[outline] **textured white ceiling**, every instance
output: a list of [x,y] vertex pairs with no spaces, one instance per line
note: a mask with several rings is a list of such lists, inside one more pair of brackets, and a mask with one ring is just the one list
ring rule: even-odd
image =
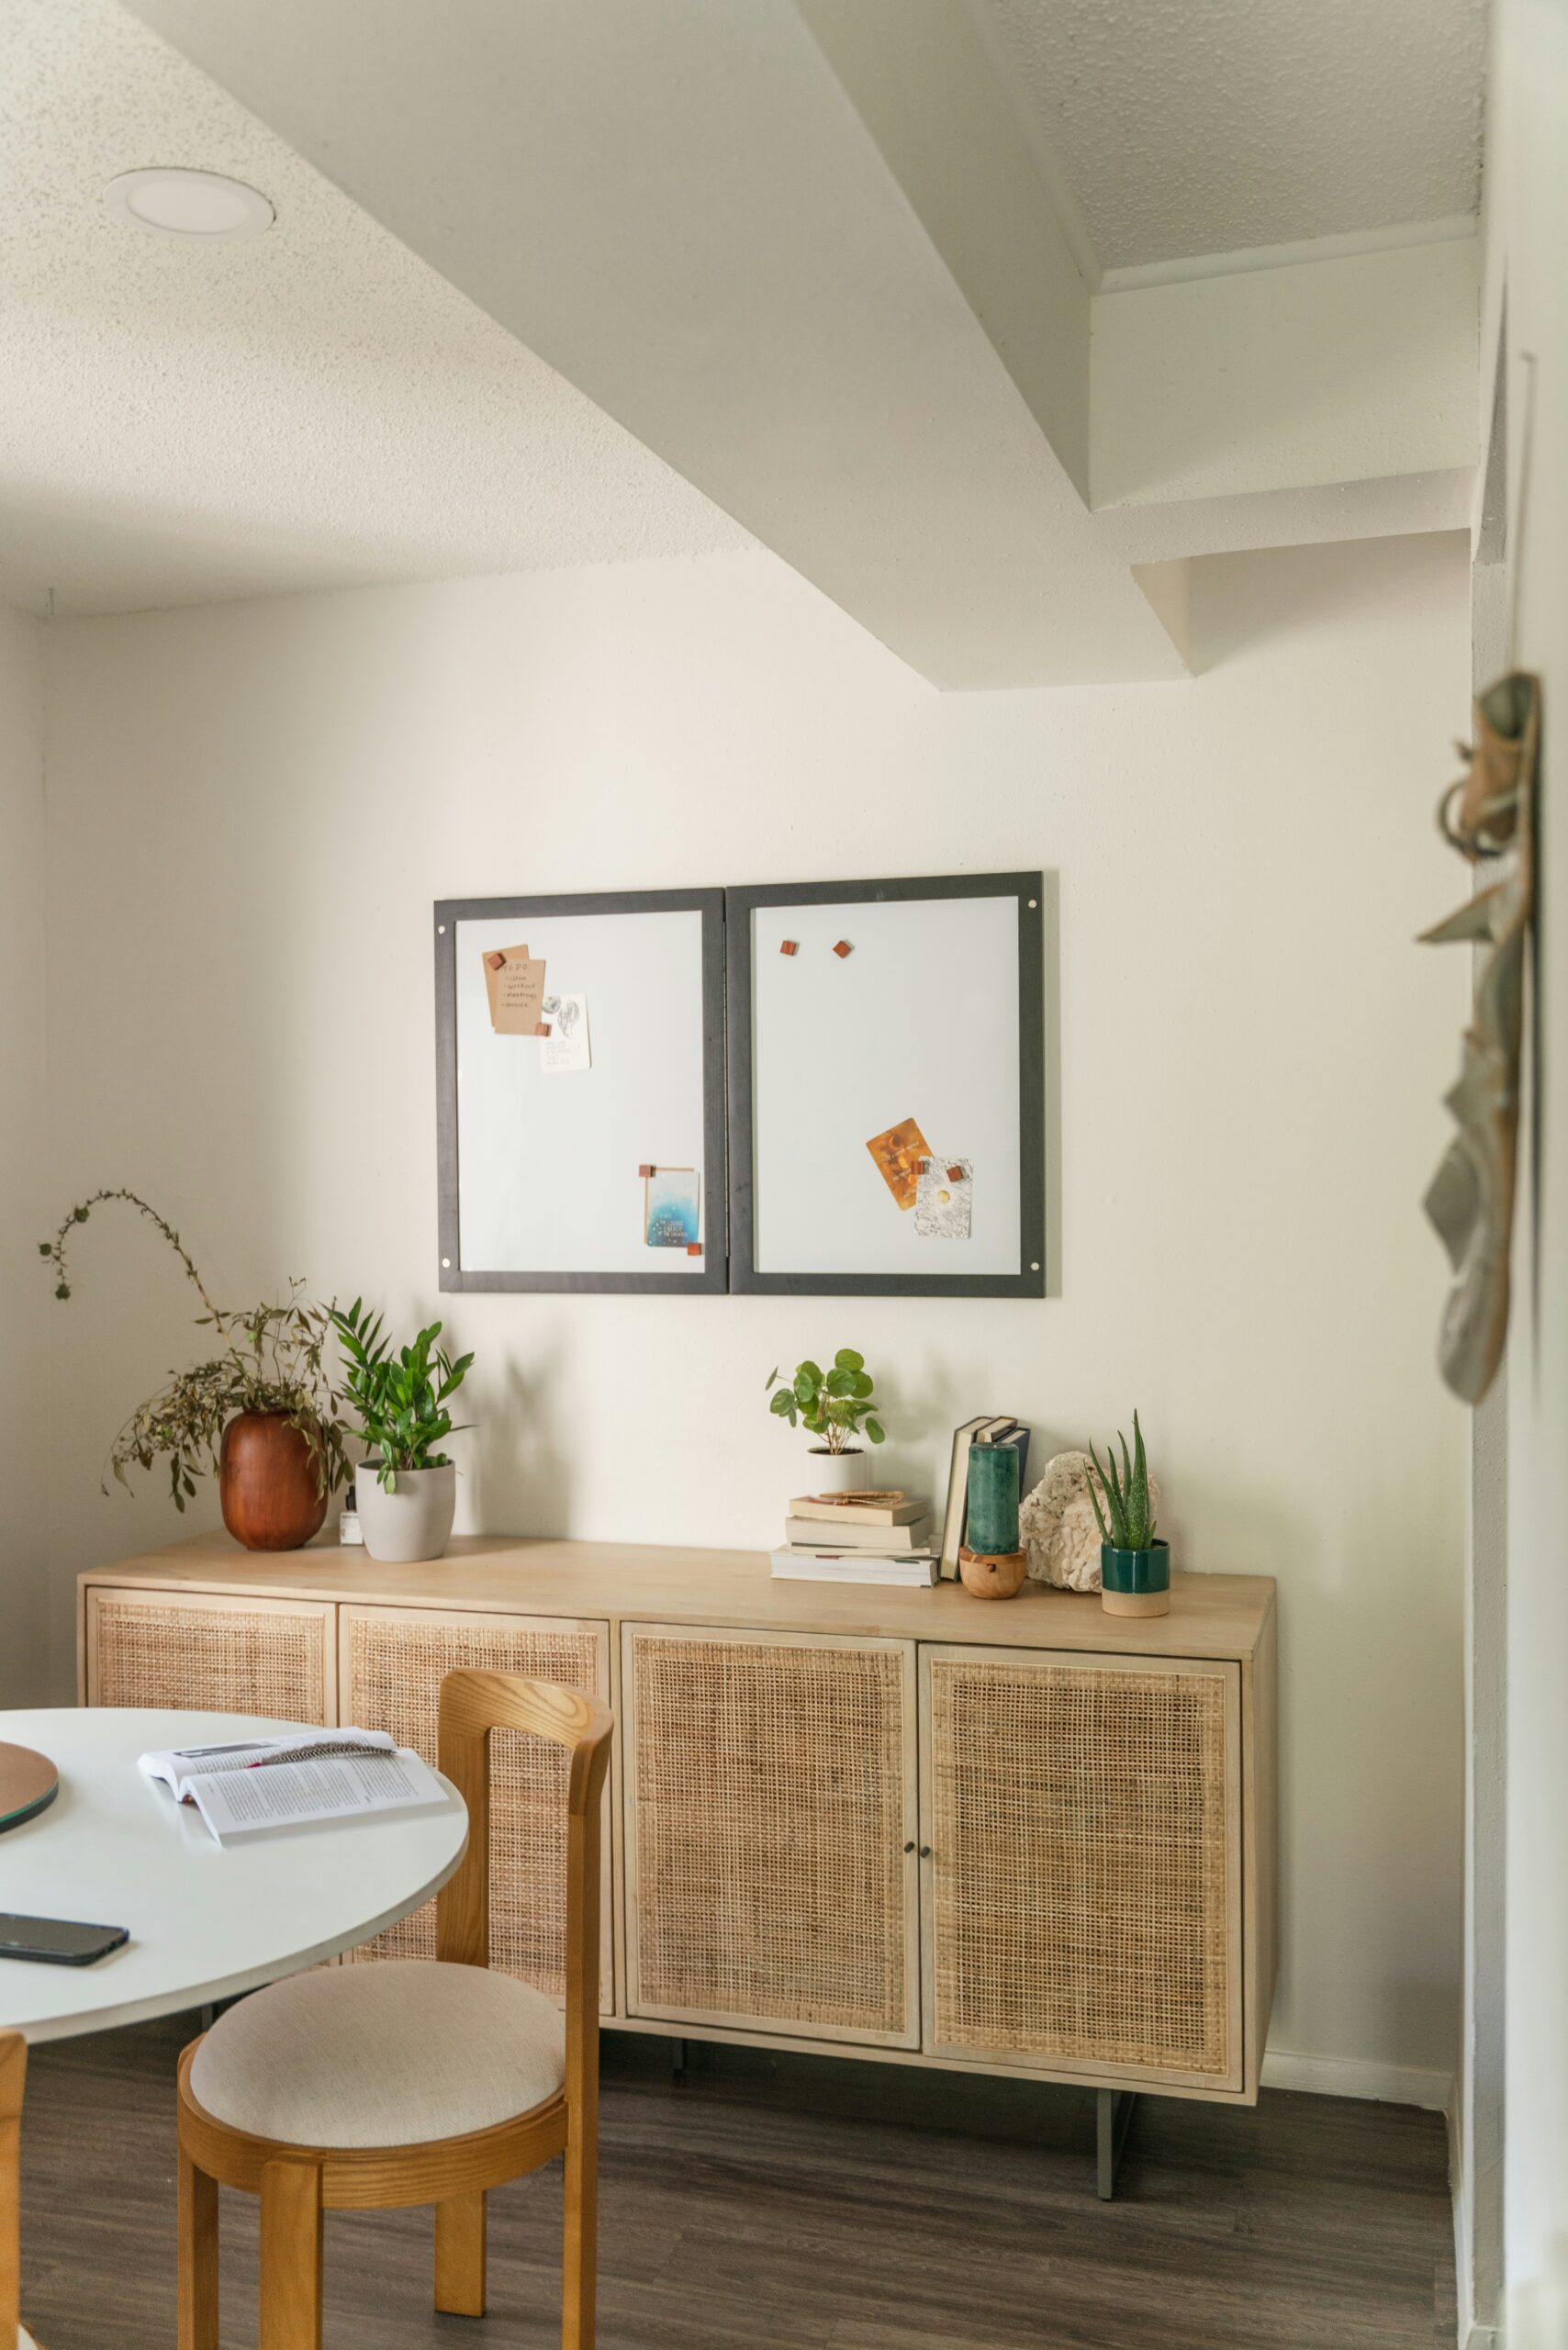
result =
[[[120,610],[330,585],[720,551],[753,543],[744,531],[112,0],[0,0],[0,598],[64,610]],[[277,207],[277,224],[262,238],[229,246],[157,237],[108,218],[101,190],[116,173],[155,162],[225,171],[263,188]]]
[[1486,0],[969,0],[972,13],[1046,153],[1075,197],[1099,264],[1106,270],[1448,218],[1478,207]]

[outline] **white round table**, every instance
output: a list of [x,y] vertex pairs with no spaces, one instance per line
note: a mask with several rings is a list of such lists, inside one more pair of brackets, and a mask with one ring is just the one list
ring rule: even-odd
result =
[[0,1712],[0,1739],[45,1752],[60,1769],[61,1791],[48,1809],[0,1837],[0,1911],[130,1929],[128,1943],[85,1967],[0,1959],[0,2028],[17,2028],[33,2043],[127,2024],[225,1999],[342,1953],[417,1908],[454,1874],[467,1841],[467,1813],[460,1796],[446,1780],[447,1808],[281,1830],[219,1846],[193,1806],[178,1806],[136,1767],[142,1751],[268,1735],[301,1727],[248,1716],[98,1708]]

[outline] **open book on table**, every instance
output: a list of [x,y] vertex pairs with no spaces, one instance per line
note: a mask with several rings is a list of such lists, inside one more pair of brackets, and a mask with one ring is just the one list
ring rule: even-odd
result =
[[140,1757],[140,1768],[150,1780],[168,1787],[176,1801],[193,1803],[220,1844],[261,1830],[443,1807],[447,1798],[439,1780],[417,1752],[398,1747],[386,1732],[344,1729],[293,1732],[270,1740],[152,1751]]

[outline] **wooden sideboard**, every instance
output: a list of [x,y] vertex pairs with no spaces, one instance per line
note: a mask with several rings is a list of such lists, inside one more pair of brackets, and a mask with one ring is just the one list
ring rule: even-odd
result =
[[[460,1662],[518,1671],[596,1690],[618,1716],[606,1845],[605,2021],[612,2027],[1243,2103],[1255,2102],[1275,1971],[1275,1613],[1270,1579],[1178,1575],[1166,1618],[1111,1618],[1093,1598],[1029,1586],[1012,1603],[978,1601],[952,1583],[930,1591],[772,1581],[763,1554],[466,1537],[439,1563],[388,1567],[329,1542],[281,1556],[248,1553],[220,1536],[200,1537],[81,1577],[81,1677],[86,1703],[229,1709],[384,1728],[432,1758],[440,1677]],[[494,1963],[558,1992],[564,1927],[564,1851],[557,1757],[498,1739],[493,1819]],[[433,1952],[433,1912],[425,1910],[356,1956]]]

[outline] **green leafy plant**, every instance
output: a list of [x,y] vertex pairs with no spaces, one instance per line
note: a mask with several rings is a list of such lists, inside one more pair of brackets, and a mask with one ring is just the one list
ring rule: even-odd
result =
[[[1123,1467],[1118,1474],[1114,1445],[1107,1444],[1107,1462],[1103,1466],[1092,1444],[1092,1473],[1085,1472],[1085,1482],[1103,1542],[1121,1550],[1138,1551],[1149,1550],[1155,1539],[1155,1515],[1137,1412],[1134,1410],[1135,1447],[1130,1460],[1125,1435],[1118,1431]],[[1101,1511],[1102,1494],[1110,1521]]]
[[279,1414],[304,1436],[311,1456],[319,1492],[326,1497],[351,1474],[339,1408],[342,1399],[334,1387],[325,1356],[332,1326],[330,1309],[303,1299],[304,1280],[291,1281],[286,1300],[234,1312],[217,1306],[175,1228],[139,1195],[124,1188],[100,1190],[72,1209],[51,1241],[39,1243],[39,1255],[55,1268],[55,1296],[63,1302],[73,1295],[66,1243],[100,1203],[123,1201],[151,1225],[174,1251],[207,1311],[196,1318],[196,1326],[211,1328],[221,1344],[219,1353],[185,1371],[171,1373],[168,1385],[137,1407],[116,1438],[104,1468],[130,1491],[129,1467],[151,1471],[159,1459],[168,1460],[172,1497],[181,1513],[196,1491],[196,1479],[218,1466],[223,1429],[232,1418],[243,1413]]
[[475,1357],[471,1351],[454,1361],[434,1344],[442,1326],[440,1321],[420,1331],[412,1345],[394,1351],[379,1314],[373,1316],[358,1298],[346,1314],[334,1306],[330,1314],[346,1360],[345,1393],[358,1418],[360,1434],[372,1449],[376,1480],[387,1492],[395,1491],[397,1472],[451,1465],[448,1454],[434,1449],[456,1430],[444,1403],[461,1384]]
[[792,1427],[801,1425],[834,1454],[846,1450],[862,1431],[874,1445],[885,1441],[885,1432],[878,1418],[872,1377],[866,1371],[863,1355],[847,1348],[834,1354],[833,1368],[825,1372],[811,1359],[801,1362],[791,1380],[779,1386],[780,1371],[775,1367],[765,1386],[772,1392],[769,1411],[789,1420]]

